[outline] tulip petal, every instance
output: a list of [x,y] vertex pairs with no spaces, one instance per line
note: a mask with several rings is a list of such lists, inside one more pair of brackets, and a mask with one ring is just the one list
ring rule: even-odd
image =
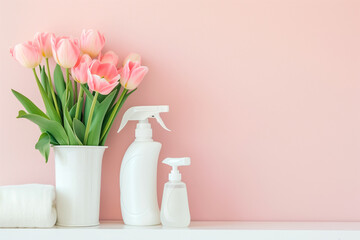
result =
[[52,50],[51,38],[54,37],[54,33],[42,32],[43,33],[37,32],[34,37],[34,42],[36,43],[40,50],[42,55],[47,58],[51,57],[53,55]]
[[95,91],[95,87],[94,82],[98,79],[94,79],[99,77],[96,75],[92,75],[88,80],[88,85],[90,90]]
[[83,30],[80,39],[80,48],[83,53],[89,54],[93,58],[97,56],[101,51],[105,44],[105,37],[98,31],[96,31],[91,29],[89,30]]
[[21,44],[17,44],[13,49],[10,49],[10,52],[15,59],[22,65],[25,67],[30,68],[34,68],[40,64],[42,57],[42,56],[38,47],[38,46],[31,41],[26,42]]
[[77,40],[69,37],[51,37],[51,42],[54,59],[59,65],[65,68],[70,68],[74,67],[77,63],[80,55],[80,51]]
[[138,63],[141,64],[141,56],[139,54],[135,53],[130,53],[125,59],[123,63],[123,65],[126,65],[128,61],[136,62],[140,62]]
[[99,57],[100,62],[105,63],[110,63],[116,66],[118,65],[119,58],[113,51],[110,51],[106,52],[103,56],[100,52]]
[[110,80],[109,83],[111,84],[118,81],[120,78],[120,74],[116,75],[115,77],[112,77],[114,78]]
[[120,70],[120,81],[121,85],[125,86],[130,76],[130,72],[129,65],[128,63],[121,69]]
[[100,92],[102,95],[106,95],[110,93],[119,83],[120,82],[115,82],[106,86],[103,86],[103,88],[101,88]]
[[140,62],[138,62],[128,61],[127,65],[128,65],[130,70],[131,72],[133,68],[134,69],[140,66]]
[[90,67],[90,71],[96,73],[97,73],[97,70],[100,64],[100,61],[96,60],[93,60],[93,61]]
[[113,82],[118,80],[119,79],[119,75],[115,66],[116,65],[114,65],[110,63],[102,63],[98,60],[94,60],[90,67],[90,69],[91,73],[102,77],[103,78],[105,78],[107,82],[113,83]]
[[125,88],[130,90],[134,89],[140,84],[144,77],[147,73],[148,72],[148,68],[144,66],[142,66],[133,70],[131,74],[130,79],[128,80],[126,85]]

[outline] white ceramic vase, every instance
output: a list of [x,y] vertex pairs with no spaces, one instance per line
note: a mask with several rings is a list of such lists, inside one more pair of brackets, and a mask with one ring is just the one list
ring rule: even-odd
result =
[[53,146],[55,157],[56,191],[56,205],[58,218],[57,221],[57,225],[64,226],[93,226],[99,224],[100,191],[101,183],[101,175],[102,159],[106,146],[63,146]]

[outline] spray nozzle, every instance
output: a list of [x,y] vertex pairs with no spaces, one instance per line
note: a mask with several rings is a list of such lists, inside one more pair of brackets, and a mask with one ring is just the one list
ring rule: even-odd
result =
[[169,180],[172,181],[180,181],[181,179],[181,175],[178,169],[179,166],[186,166],[190,165],[191,162],[189,157],[185,157],[181,158],[167,158],[162,161],[162,163],[172,166],[173,169],[172,170],[170,174],[169,172]]
[[[122,119],[118,132],[119,132],[124,128],[128,121],[133,120],[138,120],[140,124],[141,123],[148,123],[147,119],[150,118],[155,118],[157,121],[165,130],[170,131],[165,125],[163,121],[160,116],[161,111],[162,112],[169,112],[169,106],[165,105],[160,105],[162,106],[138,106],[130,108],[126,111]],[[144,126],[141,127],[145,128]]]

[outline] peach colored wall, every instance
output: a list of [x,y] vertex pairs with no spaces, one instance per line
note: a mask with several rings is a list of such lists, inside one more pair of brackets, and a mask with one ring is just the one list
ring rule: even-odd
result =
[[[342,0],[233,0],[179,0],[83,1],[68,0],[64,1],[36,0],[28,1],[0,0],[0,67],[1,71],[0,106],[0,185],[36,182],[54,184],[54,168],[53,155],[47,165],[34,147],[39,134],[37,127],[28,121],[15,118],[21,106],[9,91],[13,87],[41,104],[31,71],[23,68],[9,56],[8,50],[10,46],[31,38],[36,31],[47,31],[78,36],[83,28],[100,29],[107,37],[106,49],[114,49],[122,58],[132,50],[143,55],[144,64],[149,66],[150,72],[137,92],[129,99],[124,108],[137,105],[170,104],[170,112],[163,115],[164,121],[173,132],[169,133],[154,124],[154,138],[164,144],[160,159],[170,156],[191,156],[193,166],[182,169],[183,179],[188,185],[190,205],[193,219],[200,220],[360,220],[360,1]],[[124,151],[133,139],[135,123],[130,124],[120,135],[115,130],[121,122],[118,118],[108,140],[109,147],[104,157],[101,202],[101,219],[120,219],[118,174]],[[158,194],[160,199],[169,168],[159,164],[158,181]]]

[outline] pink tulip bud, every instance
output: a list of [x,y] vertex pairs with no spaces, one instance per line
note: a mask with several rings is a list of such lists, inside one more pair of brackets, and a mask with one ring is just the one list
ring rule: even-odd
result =
[[88,54],[93,58],[95,58],[101,51],[105,44],[105,37],[98,31],[96,31],[91,29],[89,30],[83,30],[80,39],[80,48],[82,52]]
[[124,67],[119,70],[120,76],[120,82],[123,87],[129,90],[136,89],[141,82],[148,71],[148,69],[146,66],[142,66],[141,67],[140,62],[136,62],[128,61],[124,66]]
[[92,60],[89,55],[85,54],[80,58],[80,59],[78,64],[71,69],[71,74],[75,81],[80,82],[78,83],[84,84],[88,82],[92,76],[89,68],[92,62]]
[[10,49],[11,54],[19,63],[25,67],[29,68],[33,68],[37,67],[40,63],[42,59],[41,53],[39,47],[31,41],[26,42],[21,44],[17,44],[15,47]]
[[69,37],[52,37],[51,39],[51,43],[53,55],[55,62],[57,63],[61,66],[65,68],[70,68],[74,67],[78,60],[80,53],[79,44],[77,39],[73,39]]
[[51,42],[51,38],[56,36],[52,33],[44,32],[41,33],[39,32],[35,34],[34,41],[38,46],[40,50],[43,57],[47,58],[52,57],[52,51]]
[[130,53],[125,59],[123,63],[123,66],[125,66],[128,61],[137,62],[139,62],[141,65],[141,56],[139,54],[135,53]]
[[99,61],[102,63],[110,63],[116,66],[118,65],[119,58],[113,51],[110,51],[106,52],[103,56],[100,51],[99,57]]
[[102,63],[98,60],[94,60],[90,67],[90,71],[92,75],[92,79],[89,79],[88,84],[89,88],[93,91],[99,92],[100,94],[105,95],[109,94],[119,83],[118,81],[120,77],[115,66],[116,65],[114,65],[110,63]]

